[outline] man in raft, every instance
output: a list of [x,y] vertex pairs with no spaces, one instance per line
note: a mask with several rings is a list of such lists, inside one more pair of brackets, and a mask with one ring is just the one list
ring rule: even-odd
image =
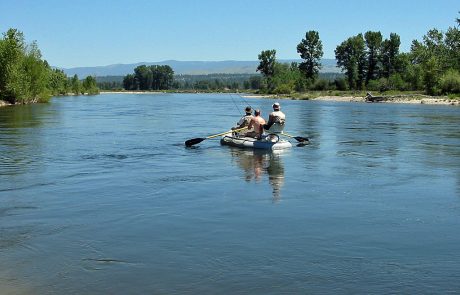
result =
[[268,133],[281,133],[284,129],[285,122],[286,118],[285,114],[280,110],[280,104],[277,102],[272,105],[274,111],[270,113],[268,122],[263,127],[264,129],[268,131]]
[[266,121],[260,116],[262,112],[258,109],[254,111],[254,116],[251,120],[248,127],[249,130],[254,129],[251,131],[246,133],[246,136],[251,137],[258,138],[258,140],[261,136],[263,132],[263,127],[266,123]]
[[252,112],[252,108],[249,106],[248,105],[245,109],[245,114],[238,122],[236,127],[232,127],[232,130],[243,128],[249,126],[249,124],[251,120],[253,117]]

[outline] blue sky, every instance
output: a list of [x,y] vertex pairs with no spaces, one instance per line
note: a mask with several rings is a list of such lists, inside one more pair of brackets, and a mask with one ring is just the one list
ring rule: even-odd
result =
[[455,18],[459,17],[460,5],[459,0],[397,0],[375,1],[350,0],[346,1],[332,0],[315,1],[305,0],[233,0],[229,1],[211,0],[139,0],[135,1],[99,0],[18,0],[12,1],[0,0],[0,29],[2,33],[11,27],[21,30],[25,35],[27,41],[37,40],[44,57],[51,65],[62,67],[91,66],[152,61],[174,60],[257,60],[257,56],[262,50],[276,49],[278,59],[300,58],[295,49],[308,30],[317,30],[323,43],[324,58],[333,58],[336,46],[349,37],[368,30],[379,31],[387,38],[392,31],[401,35],[401,51],[408,51],[412,40],[421,38],[431,27],[444,30],[455,25]]

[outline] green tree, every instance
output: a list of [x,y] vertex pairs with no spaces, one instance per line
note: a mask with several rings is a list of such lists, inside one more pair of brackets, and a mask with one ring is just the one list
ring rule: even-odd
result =
[[151,73],[152,79],[152,84],[150,88],[149,86],[149,89],[158,90],[165,90],[170,89],[173,83],[174,79],[174,72],[172,68],[168,65],[153,65],[149,67]]
[[253,76],[249,78],[250,88],[254,90],[262,88],[261,87],[261,77],[259,76]]
[[136,82],[135,76],[133,74],[129,74],[125,76],[123,80],[123,88],[126,90],[137,90],[138,88],[138,86]]
[[150,69],[145,65],[140,65],[134,69],[134,75],[136,80],[137,80],[139,87],[140,90],[146,90],[151,89],[151,82],[149,86],[149,74],[150,76],[152,75]]
[[271,77],[273,76],[275,71],[276,55],[276,50],[272,49],[274,50],[266,50],[261,52],[258,56],[258,58],[260,62],[257,68],[257,71],[259,71],[267,78]]
[[77,74],[73,74],[75,75],[71,78],[71,89],[72,91],[75,95],[79,95],[80,94],[82,90],[82,86]]
[[367,63],[366,67],[367,71],[366,78],[366,86],[370,80],[373,80],[378,78],[379,69],[379,65],[381,58],[382,35],[381,32],[377,32],[367,31],[364,36],[367,49],[366,53]]
[[265,78],[262,84],[262,89],[267,89],[269,93],[274,90],[276,86],[273,80],[275,73],[275,68],[277,63],[276,58],[276,50],[266,50],[261,52],[258,56],[260,62],[256,70],[261,72]]
[[[82,90],[72,86],[72,80],[61,70],[51,68],[46,60],[43,60],[36,41],[26,45],[23,33],[15,29],[9,29],[0,40],[0,99],[8,101],[12,103],[24,103],[43,102],[48,101],[51,95],[66,95],[73,89],[77,95]],[[98,89],[95,83],[95,79],[88,79],[86,86],[89,93],[98,93]],[[74,80],[79,80],[75,75]]]
[[0,99],[15,103],[43,102],[48,100],[50,92],[48,88],[50,68],[46,61],[41,59],[41,53],[35,41],[26,45],[23,33],[17,30],[11,28],[5,33],[0,41]]
[[25,81],[24,85],[27,98],[31,100],[31,102],[36,102],[40,101],[43,102],[49,100],[49,92],[47,88],[48,84],[49,76],[49,67],[41,58],[41,54],[35,41],[27,48],[26,54],[23,59],[22,71],[24,71]]
[[296,63],[291,64],[275,62],[275,69],[274,74],[271,81],[273,88],[269,91],[279,94],[288,94],[294,91],[296,87],[296,81],[302,78],[302,74],[299,69]]
[[172,68],[168,65],[154,65],[148,66],[144,65],[140,65],[134,69],[134,74],[129,74],[123,78],[123,86],[125,90],[164,90],[171,89],[174,83],[174,72]]
[[440,84],[441,76],[450,69],[459,70],[460,62],[460,33],[457,28],[450,27],[445,35],[440,31],[436,29],[429,30],[426,35],[423,36],[423,41],[413,40],[411,47],[410,57],[413,67],[420,68],[423,83],[425,91],[429,94],[438,94],[440,91]]
[[10,29],[5,33],[3,34],[3,38],[0,43],[0,99],[14,103],[22,101],[25,97],[23,81],[24,83],[24,74],[21,67],[22,65],[22,60],[24,57],[25,45],[23,33],[15,29]]
[[441,68],[438,60],[433,56],[428,59],[428,60],[424,62],[422,66],[423,72],[423,79],[425,87],[426,92],[431,95],[437,95],[439,90],[437,87],[438,85],[441,74]]
[[84,91],[90,95],[92,95],[99,94],[99,90],[97,86],[97,83],[95,77],[91,76],[87,76],[83,81],[82,83],[82,87],[83,91]]
[[48,84],[47,86],[52,96],[53,95],[66,95],[68,92],[67,86],[67,82],[68,78],[67,77],[63,71],[58,69],[53,69],[49,71],[49,75]]
[[397,58],[399,54],[400,40],[400,36],[394,33],[390,33],[390,39],[383,40],[382,49],[382,77],[388,78],[394,73],[398,72],[397,65]]
[[297,51],[300,55],[303,60],[303,62],[299,64],[299,68],[306,78],[315,81],[318,75],[319,71],[321,67],[321,59],[323,55],[323,49],[321,40],[317,31],[307,31],[305,37],[297,46]]
[[445,44],[444,39],[444,33],[436,29],[432,29],[427,32],[427,34],[423,36],[423,42],[425,49],[425,61],[431,58],[431,57],[435,57],[438,61],[439,66],[442,70],[446,70],[451,67],[448,56],[448,50]]
[[357,36],[351,37],[342,43],[336,48],[335,53],[337,61],[337,65],[342,68],[346,75],[348,84],[351,89],[361,89],[365,78],[365,67],[366,63],[365,54],[365,43],[362,34],[358,34]]
[[[445,35],[445,45],[447,58],[447,62],[450,66],[450,68],[460,71],[460,31],[458,28],[454,27],[450,27],[447,31]],[[457,23],[458,21],[460,19],[457,19]]]

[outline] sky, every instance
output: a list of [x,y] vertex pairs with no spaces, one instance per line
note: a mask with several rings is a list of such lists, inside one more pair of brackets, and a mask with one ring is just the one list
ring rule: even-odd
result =
[[261,50],[276,49],[278,59],[298,59],[300,55],[296,51],[297,44],[304,38],[307,31],[313,30],[318,31],[323,45],[324,58],[335,58],[334,49],[349,37],[368,31],[380,31],[386,39],[392,31],[401,37],[401,51],[408,52],[413,39],[421,40],[429,29],[435,28],[445,31],[455,24],[455,19],[460,16],[460,0],[387,0],[383,1],[363,0],[230,0],[143,0],[129,1],[107,0],[0,0],[0,32],[4,33],[10,28],[15,28],[23,32],[27,42],[37,41],[43,56],[51,65],[64,68],[172,60],[193,61],[256,60]]

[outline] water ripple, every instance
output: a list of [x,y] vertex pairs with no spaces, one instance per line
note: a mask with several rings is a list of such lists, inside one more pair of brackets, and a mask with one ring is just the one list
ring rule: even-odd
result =
[[82,159],[89,160],[108,159],[112,159],[121,160],[127,159],[129,156],[125,154],[92,154],[88,155],[84,155],[83,154]]

